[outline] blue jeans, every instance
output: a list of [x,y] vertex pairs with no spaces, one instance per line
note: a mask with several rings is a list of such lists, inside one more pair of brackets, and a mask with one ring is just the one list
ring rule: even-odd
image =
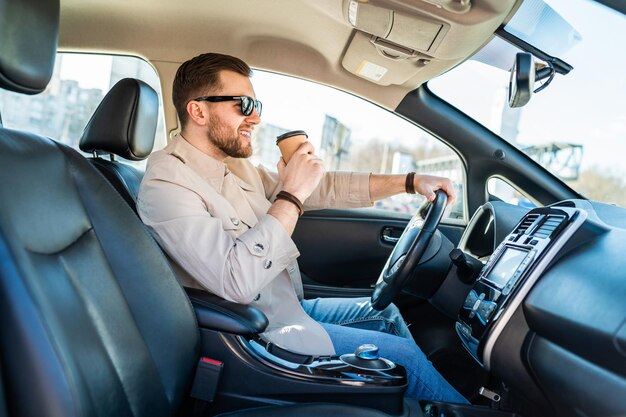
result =
[[367,343],[375,344],[379,349],[380,355],[407,368],[408,386],[405,395],[416,399],[462,403],[467,403],[466,399],[460,394],[437,372],[413,339],[397,307],[392,304],[383,311],[374,310],[371,306],[369,298],[319,298],[300,302],[306,313],[321,324],[329,334],[337,354],[353,353],[359,345]]

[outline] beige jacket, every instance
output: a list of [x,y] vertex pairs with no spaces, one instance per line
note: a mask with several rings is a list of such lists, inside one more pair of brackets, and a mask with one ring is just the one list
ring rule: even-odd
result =
[[[301,278],[296,259],[300,254],[280,222],[266,212],[282,187],[276,176],[261,167],[256,168],[246,159],[227,158],[225,163],[212,158],[196,149],[178,134],[165,149],[151,154],[139,192],[137,206],[140,217],[172,260],[180,282],[187,287],[203,288],[223,298],[237,303],[254,305],[266,314],[270,324],[261,337],[296,353],[325,355],[334,353],[332,342],[324,329],[304,312],[299,302],[303,294]],[[364,207],[371,205],[369,194],[369,174],[343,173],[326,173],[318,189],[305,201],[305,209]]]

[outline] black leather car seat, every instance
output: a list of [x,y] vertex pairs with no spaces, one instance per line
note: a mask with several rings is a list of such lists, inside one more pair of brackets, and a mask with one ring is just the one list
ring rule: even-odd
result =
[[[132,209],[136,210],[135,204],[141,181],[143,177],[143,171],[135,167],[115,160],[115,155],[133,161],[139,161],[148,157],[153,147],[157,125],[159,103],[157,93],[146,83],[137,79],[125,78],[116,83],[106,95],[96,110],[85,128],[79,144],[80,149],[85,152],[92,153],[94,157],[88,159],[108,180]],[[100,157],[109,154],[110,160]]]
[[[200,352],[199,332],[192,307],[173,274],[163,254],[124,201],[84,157],[72,149],[53,140],[24,132],[0,128],[0,311],[0,386],[9,416],[167,416],[180,414],[181,404],[188,395]],[[34,94],[44,89],[52,73],[58,30],[59,0],[0,0],[0,87],[21,93]],[[241,415],[273,415],[277,416],[340,415],[385,416],[377,411],[345,406],[316,404],[252,410]]]

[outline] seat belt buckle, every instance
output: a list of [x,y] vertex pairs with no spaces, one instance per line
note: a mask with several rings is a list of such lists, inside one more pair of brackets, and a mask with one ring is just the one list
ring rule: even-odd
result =
[[219,380],[223,365],[223,363],[219,361],[205,357],[201,357],[198,363],[191,391],[191,397],[208,402],[212,402],[216,393]]

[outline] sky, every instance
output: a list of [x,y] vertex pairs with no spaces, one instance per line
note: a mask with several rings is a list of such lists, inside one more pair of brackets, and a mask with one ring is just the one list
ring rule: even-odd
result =
[[60,70],[60,79],[68,79],[77,80],[80,87],[86,89],[95,88],[100,89],[104,92],[108,91],[110,78],[112,58],[110,56],[93,54],[63,54],[62,62]]

